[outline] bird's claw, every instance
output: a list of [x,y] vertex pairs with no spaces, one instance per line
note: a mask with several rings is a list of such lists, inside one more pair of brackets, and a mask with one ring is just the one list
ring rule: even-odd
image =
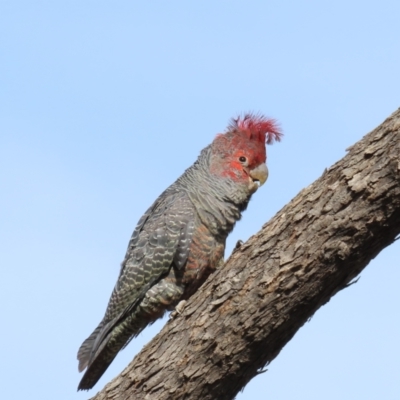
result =
[[182,313],[186,304],[187,301],[185,300],[183,300],[179,302],[175,308],[174,311],[171,312],[169,318],[172,319],[176,318],[178,315],[182,315]]
[[245,243],[241,240],[238,240],[234,248],[234,251],[236,251]]

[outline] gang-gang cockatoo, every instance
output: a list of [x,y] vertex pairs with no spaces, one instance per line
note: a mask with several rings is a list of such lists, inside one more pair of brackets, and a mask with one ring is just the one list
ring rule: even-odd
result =
[[281,139],[281,133],[275,121],[260,115],[248,114],[231,121],[225,133],[217,135],[212,143],[203,150],[195,163],[174,183],[163,192],[141,218],[130,240],[117,282],[113,291],[104,317],[96,329],[83,343],[78,351],[79,371],[86,370],[77,390],[87,390],[93,387],[122,348],[148,325],[176,306],[180,301],[188,299],[202,284],[223,260],[226,239],[248,204],[253,193],[266,181],[268,174],[266,163],[266,145]]

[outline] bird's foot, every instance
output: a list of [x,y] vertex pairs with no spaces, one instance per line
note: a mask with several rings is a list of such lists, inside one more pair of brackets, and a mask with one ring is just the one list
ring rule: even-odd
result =
[[238,240],[233,250],[233,252],[234,252],[240,249],[240,247],[245,243],[241,240]]
[[182,315],[182,313],[185,307],[187,301],[185,300],[183,300],[179,302],[175,308],[174,311],[171,312],[169,318],[172,319],[176,318],[178,315]]

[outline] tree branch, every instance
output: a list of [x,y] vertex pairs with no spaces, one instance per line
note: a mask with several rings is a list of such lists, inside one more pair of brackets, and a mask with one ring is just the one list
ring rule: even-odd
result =
[[349,149],[349,153],[329,169],[314,183],[303,190],[254,236],[246,243],[237,248],[222,268],[212,275],[200,289],[188,302],[182,315],[168,322],[159,334],[139,353],[125,370],[91,400],[142,399],[232,399],[255,376],[263,371],[263,367],[272,361],[301,326],[324,304],[339,291],[345,288],[379,252],[394,241],[400,230],[400,108],[382,124]]

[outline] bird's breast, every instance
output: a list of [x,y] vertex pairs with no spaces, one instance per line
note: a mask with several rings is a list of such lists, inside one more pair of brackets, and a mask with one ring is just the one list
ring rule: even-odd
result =
[[204,282],[212,272],[214,272],[224,255],[225,244],[217,240],[203,224],[197,229],[196,229],[193,235],[188,258],[182,278],[182,282],[185,288],[183,299],[189,298]]

